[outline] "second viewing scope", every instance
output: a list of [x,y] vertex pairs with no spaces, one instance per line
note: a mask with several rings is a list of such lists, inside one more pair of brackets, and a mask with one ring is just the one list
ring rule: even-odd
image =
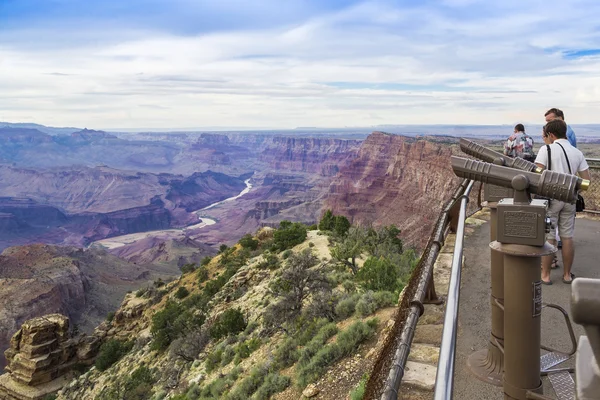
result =
[[543,170],[531,162],[519,157],[513,158],[485,147],[469,140],[462,138],[460,140],[460,149],[465,153],[486,162],[511,168],[513,168],[529,172],[541,173]]

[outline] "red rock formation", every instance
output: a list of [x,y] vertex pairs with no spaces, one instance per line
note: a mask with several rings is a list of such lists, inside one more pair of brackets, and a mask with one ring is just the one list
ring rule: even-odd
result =
[[338,172],[339,166],[355,157],[361,142],[357,140],[351,140],[324,138],[305,138],[283,137],[273,137],[271,144],[264,149],[259,158],[261,161],[265,162],[272,168],[284,171],[298,171],[316,173],[323,176],[333,176]]
[[374,132],[364,141],[356,158],[341,170],[330,186],[324,204],[324,209],[332,209],[335,213],[347,216],[355,223],[380,225],[396,224],[402,231],[401,235],[409,244],[424,245],[443,205],[461,181],[454,174],[450,166],[451,146],[444,144],[434,143],[430,141],[388,134],[380,132]]

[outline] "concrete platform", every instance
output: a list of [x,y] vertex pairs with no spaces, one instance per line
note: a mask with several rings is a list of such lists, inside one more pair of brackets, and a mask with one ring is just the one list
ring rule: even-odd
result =
[[[466,240],[464,253],[465,259],[462,275],[457,352],[456,361],[454,399],[459,400],[487,399],[492,400],[503,400],[503,389],[482,382],[472,376],[466,365],[467,357],[475,351],[486,348],[490,333],[490,261],[489,240],[489,222],[474,228],[475,230]],[[576,221],[575,238],[576,254],[572,272],[579,277],[600,278],[600,221],[577,217]],[[568,351],[570,342],[563,316],[556,310],[544,309],[542,316],[542,341],[545,345]],[[562,269],[552,270],[553,286],[543,286],[543,302],[558,304],[570,313],[570,301],[571,285],[564,284],[561,279]],[[544,394],[556,398],[556,395],[549,384],[548,379],[544,378]],[[583,335],[583,330],[579,325],[574,325],[576,337]],[[574,366],[574,358],[559,366]],[[559,252],[559,263],[562,267],[562,259]]]

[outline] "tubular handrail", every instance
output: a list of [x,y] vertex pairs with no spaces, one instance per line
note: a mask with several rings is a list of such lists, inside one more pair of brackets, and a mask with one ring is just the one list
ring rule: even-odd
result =
[[[401,329],[400,340],[392,361],[392,365],[387,378],[381,400],[396,400],[404,373],[404,369],[408,358],[417,322],[424,310],[423,303],[429,279],[433,273],[433,266],[444,243],[445,232],[449,222],[451,212],[465,197],[468,197],[475,181],[465,179],[457,189],[440,214],[426,250],[420,262],[421,268],[415,280],[416,289],[410,301],[406,319]],[[411,278],[411,287],[413,282]]]
[[454,380],[454,368],[456,348],[460,287],[465,227],[466,211],[468,200],[468,195],[474,183],[472,180],[461,198],[457,230],[447,299],[446,309],[436,377],[434,400],[441,400],[452,399],[452,395]]

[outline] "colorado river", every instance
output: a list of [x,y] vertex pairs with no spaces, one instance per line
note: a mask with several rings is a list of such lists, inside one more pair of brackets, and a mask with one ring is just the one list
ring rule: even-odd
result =
[[92,245],[100,245],[108,249],[114,249],[125,245],[130,244],[145,238],[154,237],[164,235],[169,235],[182,236],[185,231],[198,229],[217,223],[213,220],[208,218],[200,218],[199,215],[202,211],[209,209],[224,203],[236,200],[250,191],[252,187],[249,179],[244,181],[246,187],[237,195],[217,202],[194,212],[198,217],[201,222],[179,229],[171,229],[151,231],[130,234],[108,238],[93,242]]

